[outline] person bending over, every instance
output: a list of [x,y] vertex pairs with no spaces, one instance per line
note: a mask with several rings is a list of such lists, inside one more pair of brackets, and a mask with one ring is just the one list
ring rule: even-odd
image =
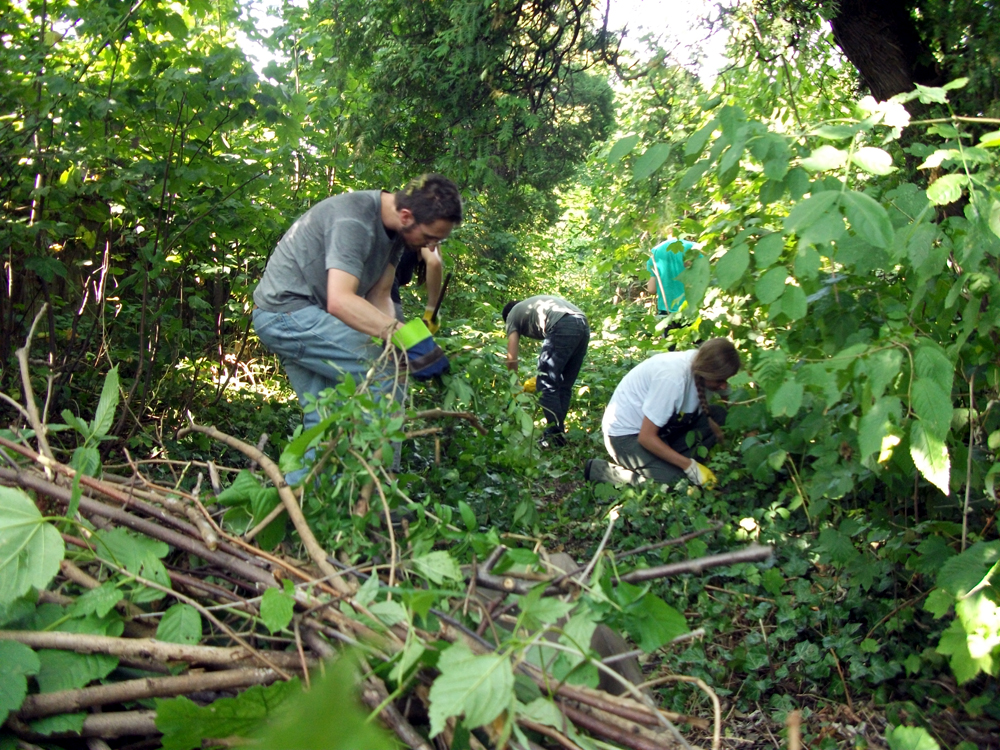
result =
[[[587,462],[585,476],[589,481],[634,484],[650,481],[671,485],[684,476],[697,486],[715,482],[713,473],[690,456],[698,444],[709,448],[722,438],[721,424],[725,422],[725,410],[720,406],[708,406],[707,391],[723,391],[729,378],[739,371],[741,362],[734,345],[727,339],[714,337],[695,350],[657,354],[632,369],[617,386],[605,412],[602,422],[605,445],[614,463],[594,458]],[[689,433],[693,433],[693,440],[689,446]]]
[[514,300],[507,303],[502,312],[508,338],[507,366],[510,371],[518,370],[520,337],[524,336],[543,341],[539,354],[536,387],[548,426],[543,434],[557,445],[565,444],[565,419],[569,408],[573,388],[586,354],[590,333],[587,318],[578,307],[560,297],[549,295],[537,295],[521,301]]
[[[360,383],[382,350],[373,338],[390,339],[402,325],[396,318],[390,294],[397,264],[404,252],[417,253],[421,248],[439,245],[462,220],[462,204],[457,186],[445,177],[431,174],[416,178],[395,194],[379,190],[358,191],[334,196],[317,203],[295,221],[277,245],[254,292],[253,326],[261,342],[280,359],[304,412],[303,423],[306,430],[321,421],[312,403],[324,389],[335,386],[348,372]],[[422,358],[406,352],[413,377],[432,376],[447,369],[447,360],[430,337],[418,345]],[[392,386],[399,401],[402,393],[387,371],[378,377],[375,390],[384,393]]]

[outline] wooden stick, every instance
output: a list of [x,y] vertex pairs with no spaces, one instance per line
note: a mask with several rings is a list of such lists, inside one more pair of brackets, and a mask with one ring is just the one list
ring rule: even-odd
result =
[[664,547],[682,544],[690,540],[722,528],[722,523],[717,523],[708,528],[692,532],[679,537],[655,543],[641,546],[637,548],[623,552],[615,553],[616,560],[620,560],[630,556],[656,550]]
[[[241,647],[218,647],[169,643],[149,638],[133,639],[53,631],[0,631],[0,640],[16,641],[34,649],[59,649],[84,654],[98,653],[122,657],[146,658],[161,661],[173,661],[217,667],[236,667],[252,658],[251,652]],[[298,655],[290,652],[270,651],[269,658],[280,666],[295,669],[303,666]]]
[[22,721],[56,714],[76,712],[86,708],[156,697],[169,697],[201,691],[213,691],[269,684],[279,679],[278,673],[270,669],[232,669],[219,672],[200,673],[174,677],[146,678],[76,689],[27,696],[16,714]]
[[189,426],[178,432],[178,439],[192,432],[201,433],[240,451],[257,461],[278,490],[279,496],[306,549],[313,561],[328,579],[331,585],[341,593],[348,596],[353,594],[352,588],[341,578],[339,573],[327,560],[327,553],[319,544],[307,523],[294,494],[285,482],[278,466],[260,451],[245,442],[221,432],[213,426],[202,426],[190,421]]
[[57,732],[45,735],[32,731],[30,727],[11,715],[6,726],[19,737],[46,742],[50,746],[49,742],[52,738],[73,737],[98,738],[111,739],[128,736],[145,736],[158,735],[159,731],[155,724],[156,710],[138,710],[133,711],[109,712],[90,714],[85,718],[80,732]]
[[738,550],[733,552],[706,556],[686,561],[637,570],[616,579],[628,583],[636,583],[688,573],[700,574],[708,568],[747,562],[763,562],[773,557],[773,548],[754,544],[742,550]]
[[31,343],[38,323],[46,311],[48,303],[44,303],[36,315],[27,335],[24,346],[16,350],[16,357],[19,363],[21,377],[25,398],[25,411],[38,443],[40,454],[50,461],[55,460],[47,439],[47,427],[39,414],[30,380],[29,356]]
[[418,412],[414,415],[413,419],[424,419],[455,418],[467,420],[481,435],[487,435],[488,431],[482,425],[476,415],[470,412],[462,412],[448,411],[440,409],[431,409]]

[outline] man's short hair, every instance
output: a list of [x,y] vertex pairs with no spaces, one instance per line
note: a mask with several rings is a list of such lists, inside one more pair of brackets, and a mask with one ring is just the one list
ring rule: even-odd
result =
[[396,210],[410,209],[417,224],[429,224],[442,219],[457,225],[462,221],[462,203],[458,188],[452,181],[438,174],[425,174],[412,180],[401,190],[394,194]]
[[510,300],[504,307],[502,312],[502,316],[505,323],[506,323],[510,312],[520,301],[518,300]]

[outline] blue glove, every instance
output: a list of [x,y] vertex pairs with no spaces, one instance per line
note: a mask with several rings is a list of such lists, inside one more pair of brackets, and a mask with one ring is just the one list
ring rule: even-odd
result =
[[407,360],[407,365],[411,375],[418,380],[430,380],[435,376],[449,371],[450,364],[441,347],[437,345],[423,320],[417,319],[411,321],[393,335],[392,339],[394,344],[405,351]]

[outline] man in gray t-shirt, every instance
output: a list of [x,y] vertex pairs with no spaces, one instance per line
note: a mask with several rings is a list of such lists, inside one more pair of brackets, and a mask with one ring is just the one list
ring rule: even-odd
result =
[[360,383],[381,350],[372,338],[388,340],[399,327],[390,295],[395,269],[402,253],[439,245],[462,220],[462,204],[456,185],[440,175],[425,175],[410,182],[404,189],[394,194],[378,190],[347,193],[320,201],[294,222],[279,242],[254,293],[253,323],[256,333],[267,348],[278,355],[303,408],[307,409],[303,421],[307,430],[321,420],[309,403],[324,389],[336,385],[347,372]]
[[538,361],[537,391],[548,425],[545,431],[546,438],[556,445],[564,444],[565,420],[572,394],[572,390],[585,358],[590,332],[587,318],[578,307],[564,299],[551,295],[537,295],[521,301],[511,301],[504,308],[503,313],[508,339],[507,367],[514,372],[518,369],[520,336],[543,340]]

